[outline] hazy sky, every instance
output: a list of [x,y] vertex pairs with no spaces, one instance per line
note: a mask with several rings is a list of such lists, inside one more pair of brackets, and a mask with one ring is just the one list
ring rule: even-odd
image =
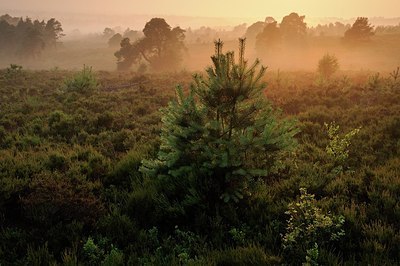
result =
[[373,16],[400,17],[400,0],[332,0],[328,1],[322,0],[144,0],[140,1],[134,0],[0,0],[0,10],[13,10],[37,12],[87,13],[118,14],[137,14],[160,15],[177,15],[211,17],[255,17],[262,18],[266,16],[272,16],[281,17],[288,14],[293,11],[311,17],[340,17],[347,18],[361,16],[375,17]]

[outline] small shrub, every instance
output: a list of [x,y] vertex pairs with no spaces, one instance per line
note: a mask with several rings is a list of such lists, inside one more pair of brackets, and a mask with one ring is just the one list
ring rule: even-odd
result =
[[113,247],[110,252],[105,258],[101,264],[103,266],[121,266],[125,265],[124,263],[124,259],[123,252]]
[[66,140],[70,140],[76,132],[76,125],[73,118],[69,115],[61,111],[58,110],[53,112],[49,115],[48,121],[49,129],[51,135],[63,138]]
[[236,228],[232,228],[229,232],[230,235],[236,244],[243,245],[245,242],[246,238],[246,234],[245,232],[241,230]]
[[379,72],[369,76],[368,81],[366,86],[368,90],[373,91],[377,91],[385,89],[383,88],[384,84],[383,83],[383,79],[380,74]]
[[103,154],[96,153],[92,153],[88,159],[88,161],[86,167],[86,171],[87,178],[91,180],[104,179],[108,173],[110,169],[110,160],[102,155]]
[[6,70],[4,74],[4,78],[7,80],[12,81],[10,80],[15,80],[20,76],[23,74],[23,67],[19,65],[15,64],[10,64],[10,65]]
[[328,124],[324,123],[327,130],[329,138],[329,142],[326,148],[327,155],[331,158],[334,163],[334,167],[333,172],[337,174],[343,171],[343,166],[349,155],[349,147],[351,143],[351,139],[361,130],[358,128],[352,130],[343,136],[338,135],[339,127],[340,126],[333,123]]
[[318,246],[327,242],[337,240],[344,235],[344,230],[342,230],[342,226],[344,223],[344,216],[336,216],[329,214],[324,214],[320,208],[316,206],[316,201],[313,195],[307,193],[306,189],[302,188],[300,190],[301,195],[298,201],[289,204],[289,210],[285,213],[290,216],[285,234],[282,239],[286,257],[289,262],[299,262],[302,258],[306,260],[306,265],[314,265],[318,259]]
[[327,81],[339,68],[339,64],[337,59],[334,55],[326,54],[320,60],[318,64],[318,72],[322,78],[326,79]]
[[197,254],[199,249],[201,248],[201,240],[199,236],[194,233],[190,231],[184,231],[175,226],[174,236],[169,237],[166,242],[170,242],[174,248],[173,247],[173,252],[178,258],[180,262],[185,264],[192,260]]
[[286,234],[284,235],[282,240],[286,258],[290,262],[299,262],[302,258],[306,260],[306,265],[314,265],[318,259],[318,243],[322,244],[329,241],[337,240],[345,234],[341,227],[344,223],[344,216],[336,216],[329,214],[324,214],[320,208],[316,206],[316,200],[314,199],[314,195],[308,194],[306,188],[300,188],[300,198],[297,202],[289,203],[289,210],[285,213],[290,216],[286,230]]
[[73,91],[81,93],[83,93],[91,91],[97,88],[98,84],[96,76],[92,71],[92,67],[89,67],[84,65],[83,69],[72,77],[73,78],[67,79],[65,80],[64,85],[66,90],[69,91]]
[[88,265],[99,265],[104,255],[104,251],[95,244],[94,240],[90,237],[89,237],[86,242],[83,246],[83,254],[85,261],[87,264]]

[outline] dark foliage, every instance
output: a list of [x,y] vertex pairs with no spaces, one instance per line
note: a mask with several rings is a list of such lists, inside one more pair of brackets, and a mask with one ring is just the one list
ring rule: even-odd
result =
[[[53,18],[52,18],[46,22],[37,20],[32,21],[30,18],[23,19],[13,18],[7,15],[3,15],[0,20],[0,54],[9,56],[12,55],[25,58],[36,57],[40,55],[45,48],[55,47],[59,39],[64,35],[62,27],[60,22]],[[17,21],[18,19],[18,23],[14,23]]]
[[172,70],[179,66],[179,63],[182,59],[182,54],[184,47],[183,41],[185,37],[184,33],[185,31],[178,27],[172,29],[163,18],[154,18],[147,22],[143,30],[144,37],[132,43],[130,41],[130,37],[126,37],[120,42],[121,49],[114,54],[118,58],[117,68],[120,70],[127,70],[134,64],[138,64],[143,60],[151,66],[153,70],[157,71],[166,70]]
[[348,42],[365,42],[370,40],[371,36],[373,36],[374,35],[373,28],[369,23],[367,17],[358,17],[350,29],[347,30],[344,35],[344,40]]

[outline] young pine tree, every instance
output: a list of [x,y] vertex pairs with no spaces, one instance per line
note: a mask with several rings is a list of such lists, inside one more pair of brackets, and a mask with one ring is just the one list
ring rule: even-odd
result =
[[218,215],[222,205],[235,204],[245,197],[250,197],[256,184],[261,184],[274,172],[278,170],[282,157],[295,143],[293,136],[298,132],[291,121],[278,119],[278,114],[273,110],[264,97],[263,90],[266,84],[261,80],[267,68],[259,67],[258,59],[251,65],[244,59],[245,41],[240,39],[239,61],[235,63],[234,52],[222,54],[222,41],[216,42],[216,52],[212,59],[213,65],[206,69],[206,77],[197,74],[186,97],[181,88],[177,87],[177,99],[169,104],[163,111],[161,141],[160,151],[157,159],[143,162],[142,171],[159,181],[164,197],[175,204],[175,209],[185,212],[193,206],[199,207],[210,215]]

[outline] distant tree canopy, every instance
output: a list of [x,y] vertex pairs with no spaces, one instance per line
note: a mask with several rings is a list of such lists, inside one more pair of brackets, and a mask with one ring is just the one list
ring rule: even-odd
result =
[[268,22],[261,33],[257,35],[256,42],[256,47],[258,54],[263,53],[268,51],[271,49],[275,48],[281,43],[282,35],[279,27],[278,26],[276,21],[270,23],[269,24]]
[[112,29],[108,27],[106,27],[103,32],[103,36],[106,38],[109,38],[116,34],[115,30]]
[[248,27],[245,35],[246,37],[246,39],[253,40],[257,37],[256,36],[262,32],[265,26],[265,22],[259,21],[254,23]]
[[119,31],[106,27],[103,32],[103,37],[104,37],[108,39],[108,46],[114,48],[119,47],[121,42],[124,38],[129,38],[130,41],[134,42],[140,38],[142,34],[138,31],[132,30],[128,27],[123,33],[117,32]]
[[[0,16],[0,51],[8,55],[14,55],[24,57],[36,57],[47,47],[55,47],[59,39],[64,36],[62,27],[60,22],[53,18],[46,22],[37,20],[32,21],[29,17],[25,19],[20,18],[13,18],[8,15]],[[18,19],[18,23],[14,23]]]
[[132,41],[135,41],[140,38],[142,34],[138,31],[134,30],[132,30],[129,28],[128,28],[124,31],[123,36],[123,38],[128,38]]
[[185,47],[183,42],[185,37],[184,33],[185,31],[178,27],[172,29],[163,18],[154,18],[147,22],[143,30],[144,37],[132,43],[131,43],[130,38],[125,38],[120,42],[121,49],[114,54],[118,58],[117,67],[120,70],[128,70],[133,64],[137,64],[143,61],[143,60],[149,64],[153,70],[158,71],[174,68],[178,66],[182,58],[182,53]]
[[21,18],[15,17],[13,17],[8,14],[7,14],[0,16],[0,21],[6,21],[8,24],[16,26],[18,23],[20,19]]
[[304,22],[305,16],[300,16],[296,13],[291,13],[291,14],[284,17],[281,22],[280,27],[282,34],[283,38],[288,41],[298,41],[303,39],[306,35],[307,28],[307,24]]
[[64,36],[62,26],[60,22],[53,18],[49,19],[51,20],[48,20],[45,26],[44,31],[44,42],[50,45],[55,46],[57,42],[57,40]]
[[397,25],[388,25],[382,26],[384,25],[378,26],[376,27],[374,33],[377,35],[393,35],[400,34],[400,23]]
[[318,36],[343,36],[344,34],[351,26],[350,24],[344,24],[340,22],[334,22],[336,23],[331,23],[323,25],[319,24],[315,27],[308,28],[311,35]]
[[307,25],[304,21],[305,16],[300,16],[296,13],[292,13],[289,15],[284,17],[279,25],[274,18],[270,17],[266,18],[263,24],[263,30],[257,35],[256,40],[256,49],[258,54],[264,55],[272,50],[276,49],[279,45],[284,44],[291,46],[292,45],[298,45],[304,42],[307,32]]
[[370,24],[367,17],[358,17],[350,29],[347,30],[344,35],[344,39],[347,41],[354,42],[358,42],[369,41],[370,37],[374,35],[373,28]]
[[108,46],[111,47],[118,47],[120,44],[123,38],[123,36],[119,33],[117,33],[113,35],[108,41]]

